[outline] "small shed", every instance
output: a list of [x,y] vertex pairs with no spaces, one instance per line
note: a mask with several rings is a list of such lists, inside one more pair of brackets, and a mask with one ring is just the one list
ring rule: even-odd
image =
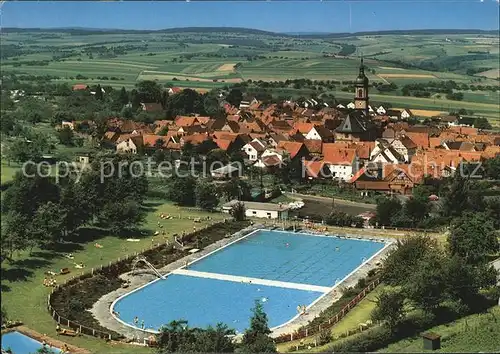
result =
[[441,348],[440,339],[441,341],[441,336],[437,334],[430,332],[422,334],[423,342],[423,349],[426,350],[437,350]]

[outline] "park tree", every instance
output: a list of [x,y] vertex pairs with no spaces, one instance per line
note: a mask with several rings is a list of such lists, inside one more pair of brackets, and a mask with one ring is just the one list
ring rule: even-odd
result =
[[494,225],[492,220],[487,217],[484,213],[476,213],[467,212],[461,217],[455,220],[452,224],[448,240],[449,247],[451,255],[457,255],[463,258],[467,263],[474,264],[484,262],[488,254],[495,254],[499,249],[499,244]]
[[137,95],[140,102],[147,103],[161,103],[163,97],[162,93],[164,90],[161,85],[154,81],[149,80],[145,80],[137,83],[136,84]]
[[219,201],[218,196],[216,190],[213,185],[205,182],[201,182],[196,185],[195,196],[196,194],[196,205],[201,208],[207,210],[212,210],[218,205]]
[[196,187],[196,180],[192,176],[188,176],[182,177],[174,175],[173,181],[169,190],[169,199],[178,204],[182,206],[194,206],[196,203],[195,189]]
[[273,340],[269,335],[271,332],[268,325],[268,319],[266,313],[264,312],[262,304],[257,299],[255,302],[255,306],[252,310],[253,314],[250,321],[250,327],[245,332],[241,344],[241,350],[245,353],[276,353],[276,347]]
[[244,203],[242,202],[236,202],[231,208],[229,212],[235,221],[242,221],[246,219],[246,208]]
[[243,94],[241,90],[237,88],[232,88],[234,89],[231,89],[225,99],[226,99],[227,102],[234,106],[239,107],[240,104],[243,99]]
[[352,216],[340,210],[335,209],[325,218],[325,222],[327,225],[344,227],[345,226],[349,226],[353,223],[353,219]]
[[13,212],[18,213],[30,219],[34,216],[38,208],[42,205],[48,202],[58,203],[60,190],[51,177],[43,177],[36,173],[36,169],[32,166],[25,169],[28,174],[32,174],[32,178],[19,172],[15,175],[12,183],[3,196],[2,205],[2,212]]
[[235,351],[235,345],[231,337],[235,335],[235,330],[229,329],[227,325],[219,323],[214,327],[210,326],[205,329],[200,329],[194,332],[194,342],[190,346],[192,352],[203,353],[231,353]]
[[62,216],[63,212],[58,204],[49,201],[38,208],[33,218],[31,230],[31,236],[36,240],[38,244],[43,246],[48,245],[52,245],[58,242],[62,234],[63,225],[62,220],[63,222]]
[[187,346],[189,348],[195,339],[194,336],[194,331],[188,326],[188,322],[184,320],[174,320],[166,325],[161,327],[160,332],[158,338],[158,354],[172,353],[176,353],[183,352]]
[[419,226],[420,223],[427,217],[429,209],[429,204],[428,200],[424,200],[420,198],[413,197],[406,200],[403,206],[402,213],[400,213],[400,220],[401,224],[397,226],[405,226],[414,228]]
[[74,233],[78,228],[91,220],[91,210],[88,204],[90,201],[88,198],[87,191],[83,188],[81,183],[77,183],[76,179],[71,179],[61,190],[59,205],[61,212],[60,216],[62,225],[61,226],[64,236]]
[[35,241],[30,237],[31,223],[31,219],[25,215],[16,211],[12,211],[7,213],[3,213],[1,233],[2,239],[2,255],[6,250],[5,257],[12,260],[14,252],[28,249],[35,246]]
[[128,93],[125,88],[126,87],[122,87],[120,91],[119,90],[118,101],[121,105],[121,107],[129,103],[129,97]]
[[212,166],[216,169],[228,164],[229,160],[229,158],[227,154],[224,150],[218,148],[212,150],[207,154],[206,161],[208,167]]
[[429,254],[432,254],[437,247],[437,242],[425,235],[417,235],[413,236],[409,236],[397,241],[396,248],[392,250],[383,265],[382,274],[384,281],[391,285],[395,286],[404,284],[407,281],[414,270],[419,264],[420,260]]
[[95,91],[95,95],[94,96],[96,100],[102,101],[104,98],[103,89],[102,89],[100,84],[99,83],[96,87]]
[[484,164],[486,177],[488,177],[492,179],[500,179],[500,155],[496,155],[494,158],[488,159],[486,160]]
[[407,280],[403,285],[402,290],[413,305],[418,308],[426,312],[433,313],[439,306],[445,298],[444,288],[446,289],[447,280],[444,270],[444,257],[437,252],[433,252],[424,256],[418,263],[416,267],[412,268]]
[[496,285],[497,273],[494,267],[486,264],[476,265],[467,264],[464,259],[457,255],[447,259],[443,267],[446,280],[446,289],[443,289],[451,300],[458,302],[468,310],[474,309],[481,301],[478,296],[480,288],[487,288]]
[[453,217],[459,216],[465,211],[471,209],[468,200],[468,196],[470,185],[469,179],[463,176],[459,173],[456,173],[450,183],[445,193],[443,200],[441,211],[444,216]]
[[166,114],[167,118],[173,118],[178,115],[184,115],[193,113],[206,114],[204,104],[203,96],[197,92],[191,89],[183,89],[180,93],[169,96],[167,101],[166,110]]
[[372,312],[371,316],[374,321],[380,321],[385,322],[391,331],[395,331],[397,327],[402,321],[405,317],[405,299],[404,295],[399,290],[395,290],[389,291],[384,290],[376,297],[376,307]]
[[251,196],[251,186],[246,182],[237,177],[233,177],[232,179],[224,184],[221,189],[223,194],[227,201],[234,199],[243,200],[250,200]]
[[66,126],[65,127],[59,130],[58,133],[59,142],[64,145],[69,146],[73,145],[73,135],[74,137],[73,131],[70,127]]
[[145,211],[142,209],[140,204],[133,200],[123,200],[121,201],[116,201],[105,204],[100,212],[99,217],[100,222],[106,227],[110,229],[112,233],[120,234],[127,230],[133,229],[145,220]]
[[386,226],[391,225],[400,212],[402,208],[401,202],[396,198],[392,197],[390,198],[382,197],[377,200],[376,214],[375,218],[379,225],[384,225]]

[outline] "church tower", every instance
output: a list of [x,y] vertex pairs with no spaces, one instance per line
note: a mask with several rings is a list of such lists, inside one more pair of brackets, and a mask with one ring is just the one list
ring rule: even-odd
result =
[[369,102],[368,91],[369,81],[365,74],[364,69],[363,58],[361,58],[361,64],[359,70],[359,74],[355,82],[355,109],[363,112],[367,117],[369,113]]

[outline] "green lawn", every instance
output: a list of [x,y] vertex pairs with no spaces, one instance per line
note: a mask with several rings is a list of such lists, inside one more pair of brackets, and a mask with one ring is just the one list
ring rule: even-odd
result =
[[[9,318],[23,321],[25,325],[39,332],[54,336],[56,323],[47,312],[46,307],[47,296],[50,290],[42,285],[45,271],[50,270],[56,271],[65,267],[72,269],[72,274],[57,277],[59,284],[66,279],[79,273],[74,267],[72,262],[83,262],[88,269],[107,263],[125,255],[150,247],[152,243],[152,234],[159,229],[156,222],[161,221],[164,230],[168,233],[165,237],[171,238],[173,233],[187,232],[192,231],[194,226],[198,228],[209,224],[206,222],[193,224],[192,218],[210,216],[213,221],[223,219],[223,214],[204,212],[179,208],[168,202],[160,201],[151,201],[145,204],[150,209],[144,227],[145,234],[128,236],[135,238],[141,238],[141,242],[130,242],[110,235],[86,232],[81,236],[89,239],[80,242],[65,245],[65,251],[58,252],[35,250],[31,257],[26,251],[14,256],[15,261],[9,264],[6,260],[2,265],[2,305],[6,308]],[[100,340],[86,336],[78,338],[63,338],[69,343],[88,349],[93,353],[128,353],[132,350],[130,346],[122,345],[109,345]],[[160,213],[168,214],[177,218],[172,220],[162,220],[158,217]],[[151,352],[147,349],[134,347],[133,352],[142,353]],[[69,260],[63,256],[65,252],[73,252],[74,260]],[[103,248],[94,247],[95,242],[101,244]],[[155,242],[161,240],[157,237]],[[183,218],[178,219],[179,215]]]
[[[334,339],[351,330],[358,328],[360,323],[364,323],[370,319],[371,313],[376,304],[375,301],[376,297],[382,290],[384,286],[379,286],[370,293],[355,307],[336,325],[332,327],[331,332]],[[292,342],[285,343],[277,345],[280,352],[286,352],[291,346],[300,344],[300,341],[294,341]],[[323,352],[331,343],[326,345],[313,348],[308,352]],[[304,340],[304,344],[314,343],[314,336]],[[301,351],[307,351],[306,349]]]
[[21,166],[20,165],[15,163],[11,163],[10,165],[3,161],[2,160],[0,169],[1,171],[1,176],[0,178],[1,184],[11,181],[14,177],[15,173],[19,170]]
[[[499,350],[500,346],[500,306],[495,306],[486,313],[482,314],[477,314],[465,317],[451,323],[434,327],[425,332],[434,332],[441,336],[441,349],[434,352],[494,352]],[[407,352],[431,352],[429,351],[423,351],[422,337],[415,337],[397,342],[382,350],[382,352],[394,352],[398,353]]]

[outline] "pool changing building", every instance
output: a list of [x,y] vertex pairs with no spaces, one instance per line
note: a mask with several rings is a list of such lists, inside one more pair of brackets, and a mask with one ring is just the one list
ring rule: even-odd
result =
[[[241,201],[245,205],[246,213],[246,217],[254,217],[272,219],[277,219],[284,220],[288,219],[288,214],[290,207],[285,204],[263,203],[259,202]],[[232,200],[222,205],[222,212],[229,213],[231,209],[234,205],[240,201],[236,200]]]

